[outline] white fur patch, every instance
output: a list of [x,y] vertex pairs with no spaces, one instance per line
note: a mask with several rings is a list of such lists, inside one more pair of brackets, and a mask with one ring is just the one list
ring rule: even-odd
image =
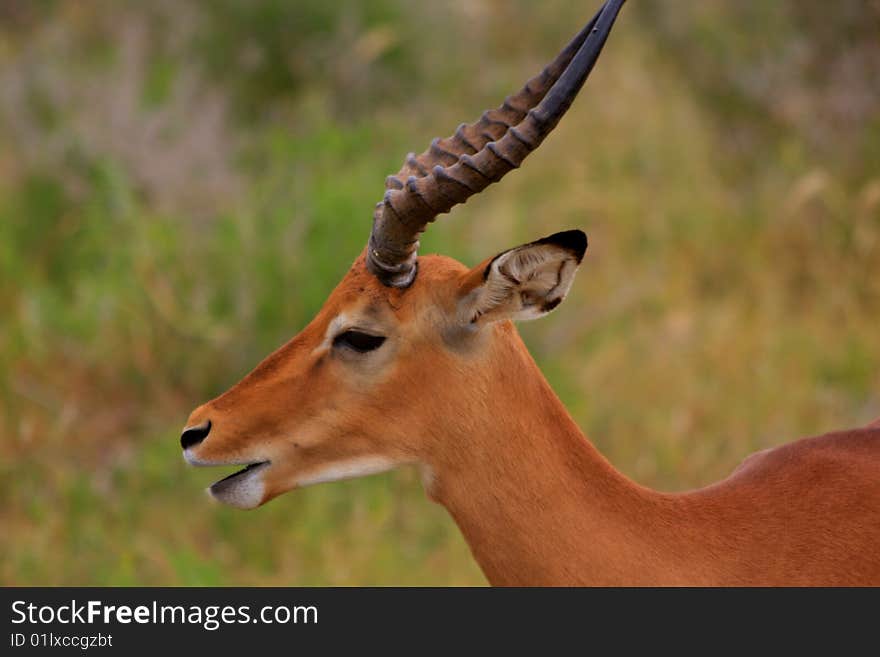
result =
[[265,485],[263,481],[263,472],[270,466],[266,463],[232,479],[221,480],[208,488],[208,493],[219,502],[241,509],[251,509],[260,505],[265,493]]
[[254,478],[249,478],[247,481],[229,491],[224,491],[216,492],[210,488],[206,489],[209,495],[218,501],[233,507],[241,509],[252,509],[258,507],[264,495],[264,487],[263,482]]
[[231,465],[238,464],[225,461],[207,461],[200,459],[194,455],[191,448],[188,448],[183,451],[183,457],[186,463],[189,465],[197,467],[205,467],[221,465]]
[[329,323],[325,333],[324,339],[321,344],[317,347],[315,351],[325,350],[330,348],[332,345],[334,337],[346,326],[350,323],[348,315],[343,312],[338,315],[333,319]]
[[367,456],[329,464],[300,476],[297,481],[298,486],[307,486],[315,484],[355,478],[388,471],[396,465],[392,460],[383,457],[373,456]]
[[250,458],[242,458],[238,457],[225,459],[205,460],[201,459],[194,454],[192,448],[188,448],[183,451],[183,456],[184,460],[188,465],[196,467],[211,467],[231,465],[237,465],[244,466],[253,463],[271,460],[265,457],[253,456]]
[[425,491],[429,496],[433,495],[435,486],[436,479],[434,471],[429,465],[421,464],[419,468],[421,481]]

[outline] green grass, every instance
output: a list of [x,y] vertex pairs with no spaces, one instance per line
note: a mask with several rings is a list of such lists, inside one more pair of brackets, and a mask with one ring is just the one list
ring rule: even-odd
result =
[[[214,505],[201,490],[218,474],[185,468],[177,435],[192,408],[224,390],[308,321],[363,246],[385,174],[395,171],[404,155],[498,102],[563,41],[589,10],[554,2],[540,13],[527,3],[502,3],[494,14],[481,8],[412,11],[407,3],[383,2],[367,15],[329,13],[307,2],[296,19],[295,67],[247,53],[244,42],[285,49],[272,2],[247,6],[229,0],[210,10],[211,38],[195,39],[183,14],[178,22],[145,7],[112,11],[110,25],[93,3],[48,4],[0,39],[0,85],[31,90],[3,101],[0,163],[0,584],[231,585],[481,584],[485,582],[446,511],[428,501],[413,470],[296,491],[248,514]],[[618,468],[644,484],[667,490],[684,490],[723,477],[750,452],[802,436],[858,425],[880,416],[880,163],[876,156],[879,113],[841,124],[807,124],[738,90],[725,97],[699,57],[723,56],[723,81],[731,88],[757,64],[747,44],[760,41],[771,59],[793,34],[810,26],[793,3],[772,15],[787,26],[774,41],[759,29],[732,35],[723,3],[680,17],[701,36],[695,44],[653,18],[657,5],[627,7],[585,92],[555,133],[519,172],[432,226],[422,251],[440,251],[470,263],[519,243],[571,226],[585,229],[591,247],[568,301],[548,318],[521,327],[533,355],[586,433]],[[795,67],[776,99],[820,103],[820,83]],[[352,73],[345,54],[326,47],[351,37],[380,53]],[[175,24],[128,56],[118,32]],[[254,79],[245,79],[249,56],[263,67]],[[216,48],[240,47],[233,67]],[[127,103],[123,81],[133,79],[135,104]],[[854,58],[862,41],[837,46]],[[153,121],[163,128],[139,143]],[[70,36],[59,45],[50,26]],[[196,95],[180,83],[198,79]],[[533,24],[528,35],[509,26]]]

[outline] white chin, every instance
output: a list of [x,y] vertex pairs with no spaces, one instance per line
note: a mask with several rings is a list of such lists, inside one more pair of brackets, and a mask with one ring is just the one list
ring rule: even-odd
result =
[[208,492],[215,500],[233,507],[243,509],[251,509],[259,506],[265,495],[265,485],[263,479],[263,473],[271,465],[267,462],[251,466],[219,481],[209,487]]

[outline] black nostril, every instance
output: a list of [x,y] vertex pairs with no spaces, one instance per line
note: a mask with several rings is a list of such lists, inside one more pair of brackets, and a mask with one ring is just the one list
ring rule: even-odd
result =
[[209,420],[199,425],[187,428],[183,432],[181,436],[181,445],[183,449],[186,449],[202,442],[208,435],[212,427],[210,420]]

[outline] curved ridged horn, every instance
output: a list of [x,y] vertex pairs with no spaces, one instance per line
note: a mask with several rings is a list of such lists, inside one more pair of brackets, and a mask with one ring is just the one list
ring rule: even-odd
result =
[[429,223],[519,166],[528,154],[540,145],[570,106],[595,64],[624,0],[608,0],[597,14],[542,73],[528,81],[521,91],[507,98],[499,108],[485,112],[476,123],[460,125],[452,137],[433,140],[430,148],[419,156],[409,153],[399,174],[386,178],[386,190],[383,200],[376,205],[366,259],[367,268],[387,286],[408,287],[415,278],[417,267],[418,237]]

